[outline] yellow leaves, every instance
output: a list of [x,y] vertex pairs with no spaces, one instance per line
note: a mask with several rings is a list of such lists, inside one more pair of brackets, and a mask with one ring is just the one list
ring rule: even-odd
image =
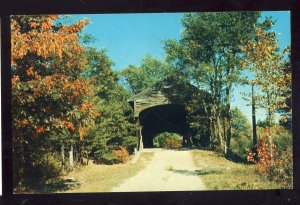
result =
[[20,80],[19,76],[17,75],[13,75],[12,78],[12,86],[15,87],[16,85]]
[[85,111],[90,109],[91,105],[90,107],[90,104],[86,103],[82,103],[81,110],[81,112],[85,112]]
[[241,63],[241,67],[245,69],[246,68],[248,68],[249,64],[246,60],[241,60],[240,63]]
[[31,67],[27,69],[26,72],[27,75],[34,78],[35,79],[40,80],[41,78],[40,74],[39,76],[37,72],[33,70],[33,67]]

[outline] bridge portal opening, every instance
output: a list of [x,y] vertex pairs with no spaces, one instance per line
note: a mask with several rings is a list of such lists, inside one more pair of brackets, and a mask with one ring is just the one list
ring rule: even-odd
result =
[[183,136],[183,140],[188,137],[188,128],[186,120],[186,112],[185,107],[181,105],[169,104],[161,105],[148,108],[139,113],[140,124],[142,125],[142,131],[141,131],[143,143],[144,148],[153,148],[153,139],[156,135],[161,133],[166,132],[176,133]]

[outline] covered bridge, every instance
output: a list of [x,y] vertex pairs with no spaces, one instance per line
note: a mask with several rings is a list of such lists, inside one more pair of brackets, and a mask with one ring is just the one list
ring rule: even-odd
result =
[[183,138],[183,142],[187,141],[190,134],[190,130],[187,121],[187,113],[185,107],[185,101],[189,100],[193,95],[193,93],[199,93],[199,90],[188,82],[179,82],[176,76],[170,76],[146,89],[132,97],[128,101],[133,109],[136,127],[136,135],[138,139],[138,149],[149,148],[153,148],[153,139],[157,134],[165,132],[171,132],[180,134]]

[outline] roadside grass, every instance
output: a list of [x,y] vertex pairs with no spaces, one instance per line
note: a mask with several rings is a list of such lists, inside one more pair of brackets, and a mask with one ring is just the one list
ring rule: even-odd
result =
[[199,170],[196,170],[193,174],[200,176],[208,191],[209,190],[238,190],[273,189],[277,189],[284,188],[279,184],[277,184],[266,179],[255,173],[255,165],[244,164],[240,163],[236,163],[228,160],[222,156],[218,155],[216,152],[199,150],[193,150],[192,152],[194,161]]
[[59,189],[54,192],[55,188],[47,190],[50,192],[63,193],[72,193],[95,192],[108,192],[114,187],[119,185],[123,182],[130,177],[134,176],[139,171],[144,168],[149,160],[150,160],[154,153],[142,153],[138,160],[134,165],[130,163],[131,160],[123,164],[109,165],[99,165],[92,163],[86,166],[80,167],[75,171],[70,173],[63,177],[63,182],[60,182],[60,186],[63,183],[64,188]]

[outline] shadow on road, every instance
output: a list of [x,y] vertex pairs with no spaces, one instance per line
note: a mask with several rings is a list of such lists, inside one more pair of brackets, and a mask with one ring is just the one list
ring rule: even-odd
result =
[[194,170],[195,171],[188,170],[172,169],[168,170],[171,171],[175,173],[187,175],[192,176],[190,175],[195,176],[197,176],[211,174],[217,174],[222,173],[222,170],[220,169],[210,169]]

